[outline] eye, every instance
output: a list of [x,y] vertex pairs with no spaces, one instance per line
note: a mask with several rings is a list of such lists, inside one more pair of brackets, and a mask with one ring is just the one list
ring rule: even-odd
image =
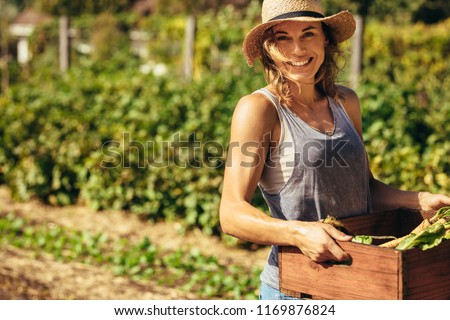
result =
[[280,35],[282,36],[277,36],[276,39],[276,41],[281,41],[288,40],[288,37],[284,35]]
[[308,37],[312,37],[316,34],[314,32],[308,31],[309,32],[305,32],[303,35],[303,37],[308,38]]

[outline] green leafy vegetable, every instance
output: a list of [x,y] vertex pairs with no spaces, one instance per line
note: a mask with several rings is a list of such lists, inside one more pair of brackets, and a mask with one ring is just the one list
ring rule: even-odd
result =
[[396,248],[396,249],[400,250],[404,250],[409,249],[415,247],[421,248],[422,250],[426,250],[434,247],[440,244],[444,238],[446,230],[444,224],[439,223],[435,223],[420,232],[416,234],[412,233],[403,240]]
[[372,244],[373,240],[374,239],[370,236],[361,235],[357,235],[352,238],[352,242],[358,243],[365,244],[369,245]]
[[445,219],[447,222],[450,217],[450,206],[446,206],[439,209],[436,213],[430,220],[433,223],[441,219]]

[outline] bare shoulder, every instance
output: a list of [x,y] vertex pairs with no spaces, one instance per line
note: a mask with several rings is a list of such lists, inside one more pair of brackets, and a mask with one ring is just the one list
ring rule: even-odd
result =
[[263,117],[277,114],[276,111],[271,101],[269,101],[267,97],[260,93],[254,93],[247,95],[243,96],[239,101],[234,112],[234,116],[238,115],[244,115],[248,113],[254,116],[259,117]]
[[259,93],[254,93],[242,97],[239,101],[234,111],[232,127],[236,128],[237,126],[241,130],[249,128],[257,132],[266,131],[263,133],[271,132],[278,120],[277,112],[272,102],[265,96]]

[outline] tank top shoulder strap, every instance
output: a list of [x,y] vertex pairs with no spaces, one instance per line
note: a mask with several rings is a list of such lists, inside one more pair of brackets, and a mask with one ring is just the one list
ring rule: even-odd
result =
[[330,106],[340,118],[346,126],[347,126],[356,132],[356,128],[345,107],[341,101],[337,100],[331,98],[330,101],[331,101]]

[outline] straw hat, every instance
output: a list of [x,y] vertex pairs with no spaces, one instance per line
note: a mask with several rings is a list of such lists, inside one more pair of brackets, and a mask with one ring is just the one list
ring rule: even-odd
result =
[[352,36],[355,30],[356,24],[352,14],[348,11],[342,11],[334,15],[326,17],[323,14],[320,0],[264,0],[262,7],[262,23],[251,30],[245,38],[243,45],[243,51],[249,65],[253,65],[255,60],[259,58],[261,53],[262,37],[265,31],[271,27],[282,22],[289,21],[313,21],[323,22],[329,26],[334,34],[335,38],[338,43],[346,40]]

